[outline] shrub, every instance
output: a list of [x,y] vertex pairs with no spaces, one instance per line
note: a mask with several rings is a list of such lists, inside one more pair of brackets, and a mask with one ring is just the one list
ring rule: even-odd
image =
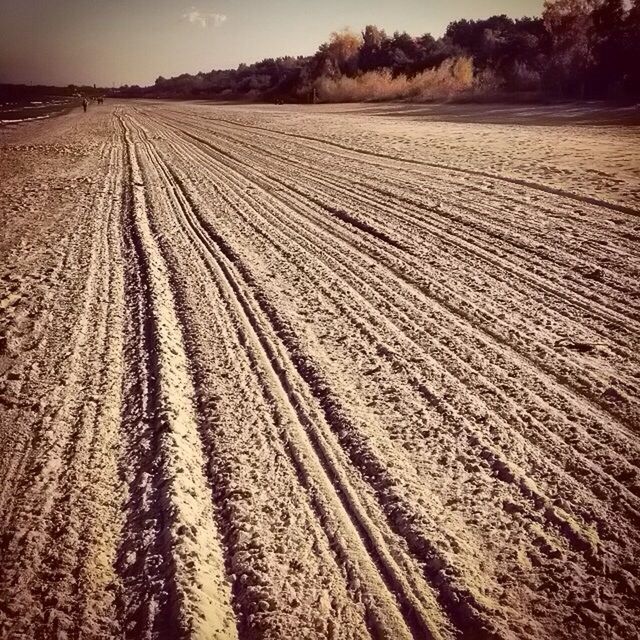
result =
[[320,100],[327,102],[351,102],[397,100],[404,99],[423,101],[449,99],[474,89],[473,61],[468,56],[446,59],[439,67],[426,70],[411,77],[401,74],[394,77],[389,69],[376,70],[367,72],[354,77],[342,76],[335,78],[321,77],[315,82]]

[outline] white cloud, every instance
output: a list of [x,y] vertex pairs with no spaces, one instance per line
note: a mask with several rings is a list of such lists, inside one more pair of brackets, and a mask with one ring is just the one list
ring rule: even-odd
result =
[[219,26],[227,20],[227,16],[224,14],[213,12],[204,12],[193,7],[181,17],[193,24],[197,24],[204,28],[210,25],[217,27]]

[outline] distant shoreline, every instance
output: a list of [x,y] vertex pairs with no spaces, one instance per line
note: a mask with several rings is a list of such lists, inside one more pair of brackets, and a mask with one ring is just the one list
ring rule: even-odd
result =
[[42,120],[62,115],[69,112],[79,104],[79,99],[74,97],[50,96],[40,96],[41,100],[17,100],[0,103],[0,126],[13,125],[31,121]]

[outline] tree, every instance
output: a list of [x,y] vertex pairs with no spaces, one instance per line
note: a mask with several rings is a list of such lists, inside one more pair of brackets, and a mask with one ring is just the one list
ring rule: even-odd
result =
[[640,59],[640,0],[634,0],[625,19],[623,29],[623,50],[624,54],[623,73],[623,87],[626,93],[640,98],[640,65],[638,62]]
[[588,71],[593,63],[593,11],[598,5],[598,0],[545,0],[542,18],[551,38],[552,52],[547,75],[548,81],[555,86],[560,94],[585,97]]
[[343,74],[355,73],[357,69],[357,60],[362,41],[362,36],[348,29],[345,29],[339,32],[332,32],[330,40],[324,51],[326,58],[335,72]]
[[445,36],[451,44],[460,48],[466,53],[472,56],[477,65],[481,68],[488,66],[496,59],[496,53],[500,44],[514,31],[514,21],[505,15],[499,15],[483,20],[461,20],[450,23],[446,31]]
[[388,38],[384,30],[374,25],[367,25],[362,33],[362,48],[367,48],[370,50],[377,50],[381,49],[383,45]]
[[362,33],[362,43],[359,50],[358,59],[358,68],[363,71],[369,71],[387,66],[388,61],[386,54],[387,44],[389,40],[384,30],[372,25],[367,25]]
[[606,97],[622,89],[625,67],[625,43],[624,30],[626,13],[622,0],[604,0],[601,5],[595,8],[592,14],[592,49],[593,55],[592,90],[597,96]]
[[414,72],[415,63],[419,60],[420,48],[416,40],[405,32],[395,32],[392,39],[386,43],[388,51],[388,60],[394,75],[401,73],[408,74]]

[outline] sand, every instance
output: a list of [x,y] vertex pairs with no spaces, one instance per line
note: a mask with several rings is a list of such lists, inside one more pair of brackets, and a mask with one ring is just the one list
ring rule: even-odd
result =
[[190,103],[114,102],[0,130],[0,638],[113,639],[329,638],[452,639],[636,638],[640,622],[640,419],[640,151],[638,128],[620,125],[457,122],[373,112],[371,107],[223,106]]

